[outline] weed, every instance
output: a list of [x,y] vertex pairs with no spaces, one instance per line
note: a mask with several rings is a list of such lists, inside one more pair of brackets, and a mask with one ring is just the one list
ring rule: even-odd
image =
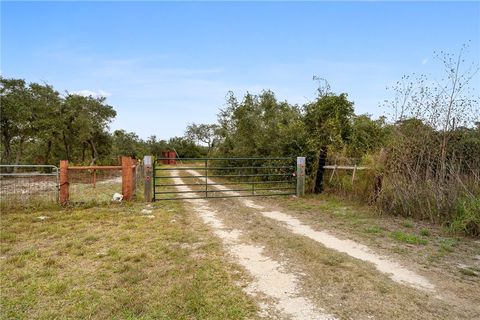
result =
[[63,282],[60,282],[56,281],[49,284],[48,284],[46,288],[49,293],[57,295],[63,294],[67,289],[67,284]]
[[442,251],[449,252],[453,252],[455,247],[458,245],[458,240],[451,238],[440,238],[439,243],[441,252]]
[[392,248],[393,252],[400,254],[405,254],[409,251],[406,248],[398,246],[396,246]]
[[92,244],[96,242],[99,238],[98,236],[90,235],[85,238],[84,237],[84,241],[88,246],[88,244]]
[[383,229],[380,227],[376,226],[372,226],[365,229],[366,234],[367,233],[374,234],[381,234],[383,233]]
[[409,220],[405,220],[404,222],[403,220],[402,226],[406,227],[407,228],[413,228],[413,222]]
[[476,236],[480,235],[480,197],[467,197],[459,200],[457,204],[455,215],[449,227],[452,232],[459,232],[470,235]]
[[459,268],[460,273],[462,273],[462,274],[467,276],[478,277],[478,276],[477,272],[476,272],[470,268],[466,268],[463,267]]
[[51,267],[56,265],[57,263],[55,259],[51,258],[47,259],[44,263],[44,266],[47,267]]
[[413,234],[409,234],[401,231],[394,231],[389,234],[390,237],[398,241],[410,244],[422,245],[426,245],[428,242],[427,240],[420,238],[417,236]]
[[339,255],[334,254],[330,255],[326,255],[320,258],[320,261],[324,264],[328,266],[337,266],[341,265],[344,261],[345,259],[341,256]]
[[424,229],[421,229],[420,233],[422,236],[429,237],[430,235],[430,231],[428,229],[422,228]]

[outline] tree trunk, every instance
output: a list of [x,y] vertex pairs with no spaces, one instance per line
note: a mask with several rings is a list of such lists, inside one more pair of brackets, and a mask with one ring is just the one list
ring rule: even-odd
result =
[[95,164],[96,160],[97,160],[98,156],[97,150],[93,141],[93,140],[89,139],[88,142],[90,144],[91,148],[92,158],[91,165]]
[[4,149],[2,160],[3,163],[8,164],[10,160],[11,153],[11,149],[10,138],[5,136]]
[[52,142],[50,139],[47,144],[47,148],[45,156],[44,164],[48,164],[49,162],[50,156],[51,154]]
[[63,135],[63,139],[66,155],[67,161],[68,161],[72,160],[70,159],[70,155],[68,143],[64,132],[61,134]]
[[[16,154],[15,165],[18,165],[20,161],[23,152],[23,148],[24,138],[22,137],[19,143],[18,149]],[[17,167],[14,168],[14,173],[18,172],[17,171]]]
[[320,150],[319,156],[318,159],[318,164],[316,176],[314,189],[314,193],[318,193],[317,194],[322,192],[324,188],[323,181],[324,171],[325,171],[324,167],[326,163],[327,155],[327,148],[326,146],[322,146]]
[[82,165],[85,161],[85,155],[86,147],[86,143],[82,143]]

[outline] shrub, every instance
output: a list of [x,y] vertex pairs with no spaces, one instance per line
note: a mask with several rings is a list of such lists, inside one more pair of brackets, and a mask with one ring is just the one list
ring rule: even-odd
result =
[[460,232],[464,233],[468,235],[479,236],[480,234],[480,197],[465,197],[459,199],[457,203],[455,214],[451,223],[449,227],[451,231],[456,232]]

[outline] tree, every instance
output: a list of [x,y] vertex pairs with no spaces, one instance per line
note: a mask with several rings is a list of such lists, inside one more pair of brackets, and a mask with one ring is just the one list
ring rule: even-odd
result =
[[329,150],[339,150],[344,148],[345,144],[348,140],[351,132],[351,121],[354,115],[353,102],[349,101],[347,94],[343,93],[339,95],[330,93],[323,96],[319,96],[316,101],[305,106],[305,125],[308,132],[308,144],[317,151],[316,159],[315,163],[309,165],[316,169],[316,174],[313,179],[313,192],[320,193],[323,189],[323,176],[324,170],[323,166],[325,165]]
[[192,141],[184,137],[171,137],[168,142],[168,147],[175,150],[179,158],[198,158],[203,156],[206,154],[205,149],[197,145]]
[[113,133],[113,148],[112,152],[115,157],[126,156],[130,156],[136,158],[140,158],[146,154],[146,147],[143,142],[138,136],[138,135],[132,132],[127,132],[123,130],[115,130]]
[[149,153],[147,154],[160,156],[162,151],[164,151],[168,149],[168,143],[164,140],[157,140],[157,136],[153,135],[148,138],[146,142],[146,146]]
[[58,92],[51,86],[47,84],[42,85],[33,82],[30,86],[30,92],[32,97],[34,112],[36,115],[34,122],[34,126],[36,131],[35,136],[35,141],[38,146],[39,144],[38,154],[40,150],[44,150],[45,154],[36,156],[41,159],[41,163],[50,163],[55,141],[58,137],[59,133],[58,127],[60,116],[60,106],[62,101]]
[[186,138],[198,143],[202,143],[206,145],[208,149],[208,155],[212,149],[216,144],[218,140],[218,130],[219,126],[216,124],[196,124],[194,123],[187,126],[185,134]]
[[360,158],[364,156],[375,152],[385,145],[388,134],[388,130],[385,117],[382,117],[377,120],[372,120],[369,115],[361,115],[357,116],[354,116],[352,120],[351,130],[347,147],[349,157]]
[[475,77],[480,69],[478,62],[467,63],[465,59],[468,52],[468,45],[463,45],[458,55],[451,54],[441,51],[435,58],[441,62],[444,72],[444,78],[439,81],[429,79],[428,75],[419,75],[405,76],[393,86],[394,98],[385,105],[394,110],[394,121],[398,122],[410,118],[416,118],[441,133],[434,136],[437,140],[439,152],[435,170],[437,179],[443,181],[447,177],[450,157],[448,151],[452,136],[456,126],[463,125],[469,126],[479,119],[480,111],[478,97],[471,86],[471,82]]
[[[68,94],[64,100],[61,106],[62,125],[61,136],[64,147],[65,155],[67,160],[72,160],[80,155],[75,153],[81,150],[81,157],[83,162],[85,159],[85,153],[86,149],[90,149],[91,153],[91,163],[95,163],[99,159],[98,147],[98,141],[102,140],[103,135],[112,119],[116,116],[116,111],[110,106],[105,103],[105,97],[98,98],[86,97],[78,95]],[[76,148],[76,146],[81,146],[81,148]]]
[[226,108],[222,109],[219,115],[219,126],[218,130],[219,142],[218,152],[224,156],[259,156],[263,157],[276,156],[287,156],[298,155],[299,150],[303,150],[305,146],[305,138],[303,140],[304,128],[301,111],[297,106],[293,106],[285,102],[279,102],[272,91],[265,90],[259,95],[246,94],[240,103],[231,92],[227,97]]
[[24,80],[8,79],[1,77],[0,80],[1,85],[0,90],[0,100],[2,115],[1,114],[2,142],[3,148],[2,161],[7,163],[12,160],[12,149],[15,145],[17,148],[15,164],[18,164],[21,156],[24,144],[34,131],[31,124],[32,114],[32,110],[30,109],[31,99],[28,88]]

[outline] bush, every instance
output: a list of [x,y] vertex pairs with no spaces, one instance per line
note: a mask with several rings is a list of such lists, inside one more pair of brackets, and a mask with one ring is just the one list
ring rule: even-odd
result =
[[466,197],[458,200],[455,214],[451,223],[449,227],[451,231],[456,232],[460,232],[464,233],[468,235],[479,236],[480,234],[480,197]]

